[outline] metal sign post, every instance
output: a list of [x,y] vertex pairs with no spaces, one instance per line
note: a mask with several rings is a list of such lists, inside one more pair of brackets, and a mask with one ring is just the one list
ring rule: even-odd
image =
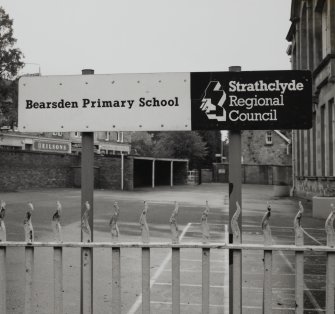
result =
[[[93,202],[94,184],[94,132],[82,132],[82,143],[81,166],[81,218],[82,224],[86,211],[87,213],[87,202],[89,205],[88,219],[89,231],[90,229],[88,241],[93,242],[93,213],[94,206]],[[81,251],[81,313],[93,313],[93,291],[92,287],[93,281],[93,248],[83,248]],[[82,74],[85,75],[94,74],[94,70],[82,70]],[[83,242],[84,239],[83,228],[81,228],[81,241]],[[86,289],[82,289],[85,285]],[[88,292],[84,295],[84,291]]]
[[[242,184],[241,169],[241,130],[230,130],[229,133],[229,243],[233,243],[233,231],[231,226],[231,222],[236,209],[236,202],[241,206],[242,197],[241,188]],[[241,313],[242,311],[241,305],[242,295],[242,279],[241,275],[242,267],[242,260],[241,255],[233,256],[233,251],[230,249],[229,262],[229,313]],[[237,72],[241,71],[241,67],[237,66],[229,67],[229,72]],[[237,219],[240,230],[242,230],[242,212]],[[234,268],[240,268],[239,272],[234,273]],[[236,301],[241,300],[238,302],[234,302],[233,295]],[[240,243],[242,240],[240,236]]]

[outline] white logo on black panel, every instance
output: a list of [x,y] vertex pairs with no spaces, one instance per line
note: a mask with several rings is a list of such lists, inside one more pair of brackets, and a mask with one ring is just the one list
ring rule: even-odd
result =
[[205,91],[205,95],[202,100],[202,105],[201,103],[200,109],[205,112],[208,118],[212,120],[214,119],[218,121],[226,121],[226,111],[223,107],[227,97],[225,91],[221,87],[220,82],[216,81],[211,81],[208,85]]

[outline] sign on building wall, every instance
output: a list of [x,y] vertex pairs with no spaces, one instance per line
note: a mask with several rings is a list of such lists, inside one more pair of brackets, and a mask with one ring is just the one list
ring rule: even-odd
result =
[[306,129],[312,126],[312,86],[310,71],[260,71],[258,72],[214,72],[135,74],[95,75],[22,77],[19,83],[19,129],[26,132],[107,131],[157,131],[180,130],[217,129],[225,130],[234,129]]
[[53,152],[65,153],[69,153],[71,152],[71,148],[70,143],[60,142],[51,141],[39,140],[35,140],[33,144],[33,146],[34,150],[38,151]]

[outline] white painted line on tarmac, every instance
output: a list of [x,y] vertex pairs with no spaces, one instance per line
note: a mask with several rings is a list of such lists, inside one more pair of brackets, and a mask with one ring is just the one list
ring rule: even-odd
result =
[[324,245],[322,243],[317,240],[317,239],[312,236],[306,231],[305,230],[303,227],[302,229],[304,233],[305,234],[311,239],[320,245]]
[[[159,267],[150,281],[150,290],[155,283],[164,270],[164,269],[170,260],[172,255],[172,252],[170,251],[165,258]],[[142,301],[142,292],[137,298],[135,302],[128,312],[126,313],[129,314],[135,314],[138,309],[141,305]],[[190,227],[192,223],[188,223],[183,230],[180,236],[180,240],[182,240],[182,239]]]

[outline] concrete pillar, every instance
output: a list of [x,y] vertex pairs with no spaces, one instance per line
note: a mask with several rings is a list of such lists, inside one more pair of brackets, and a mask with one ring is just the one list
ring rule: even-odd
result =
[[170,164],[170,186],[173,187],[173,161],[171,161]]
[[155,186],[155,160],[152,160],[152,188],[156,187]]

